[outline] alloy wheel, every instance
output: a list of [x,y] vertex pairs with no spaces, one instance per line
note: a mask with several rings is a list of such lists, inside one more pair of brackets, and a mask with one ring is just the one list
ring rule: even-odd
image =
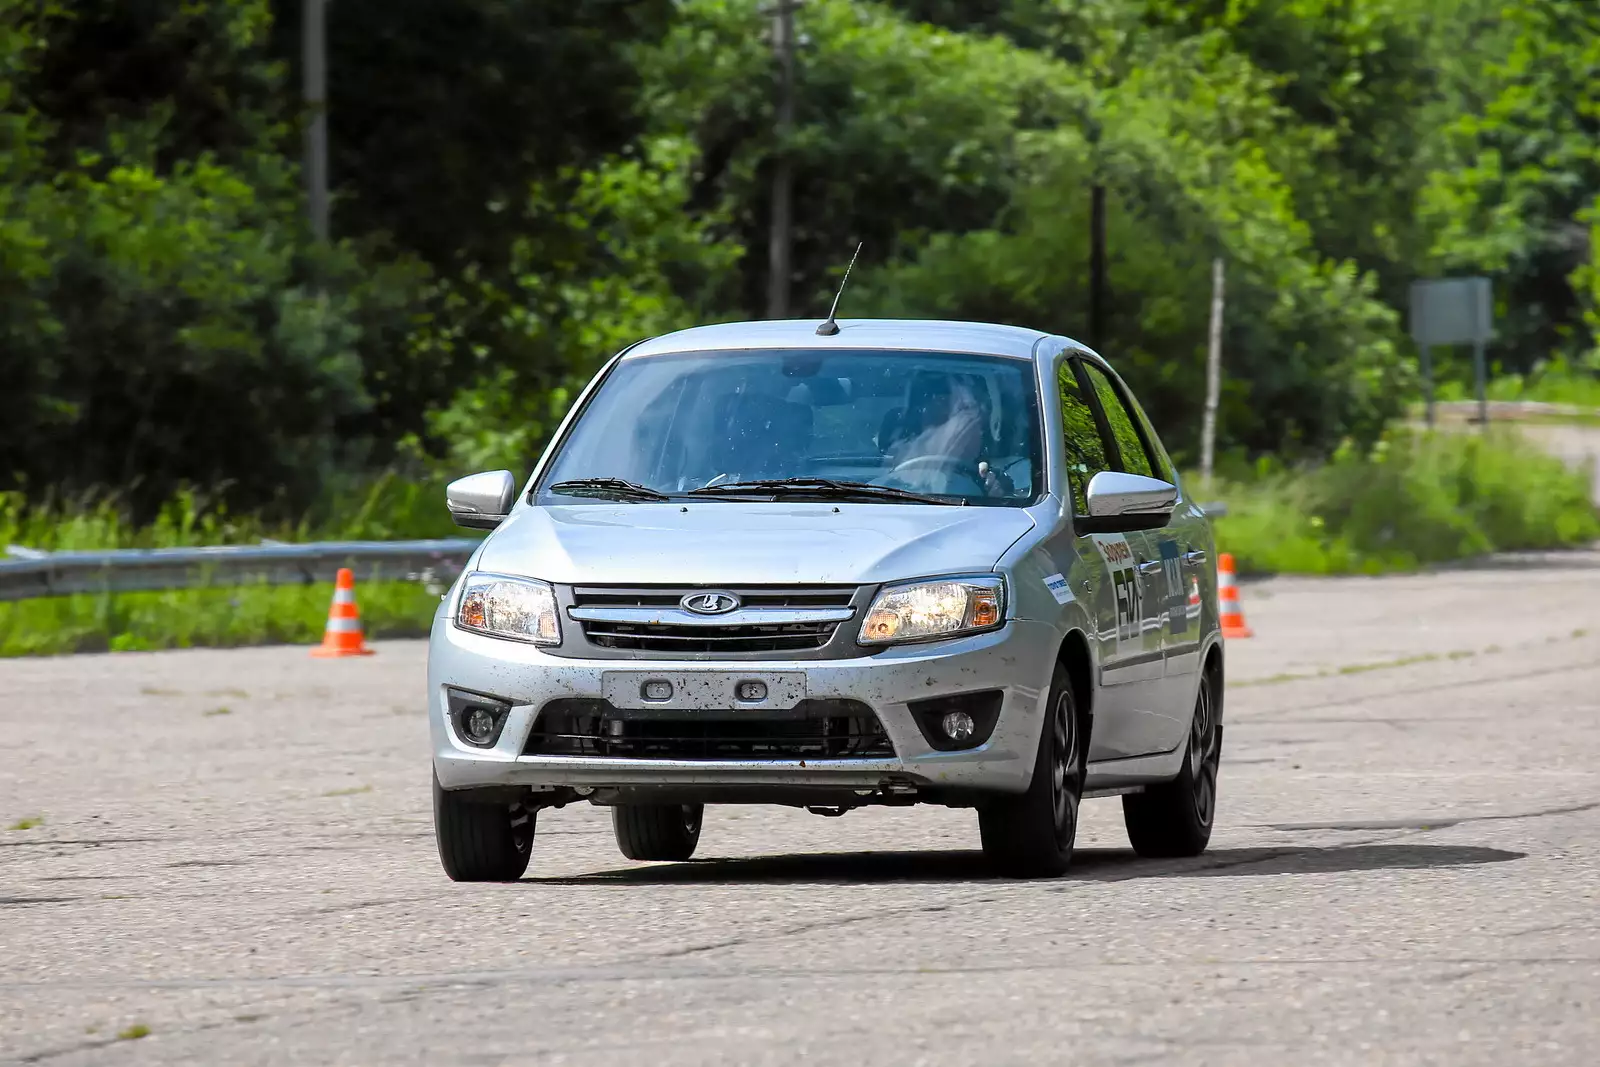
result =
[[1058,698],[1051,715],[1051,793],[1054,828],[1058,844],[1063,848],[1069,847],[1074,838],[1079,797],[1076,780],[1079,766],[1077,729],[1070,694],[1062,693]]
[[536,812],[520,803],[515,803],[510,806],[510,821],[513,847],[519,855],[527,854],[531,849],[534,836]]
[[1218,766],[1220,761],[1220,746],[1210,679],[1202,678],[1194,712],[1189,751],[1190,771],[1197,816],[1202,826],[1210,826],[1215,806]]

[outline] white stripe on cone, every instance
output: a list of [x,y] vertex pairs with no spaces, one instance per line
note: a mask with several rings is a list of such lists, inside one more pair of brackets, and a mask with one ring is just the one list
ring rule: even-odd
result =
[[360,632],[361,628],[360,618],[329,618],[325,632],[337,633]]

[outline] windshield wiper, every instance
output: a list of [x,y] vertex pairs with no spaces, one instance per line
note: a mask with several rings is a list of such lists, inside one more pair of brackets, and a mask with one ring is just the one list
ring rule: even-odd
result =
[[803,495],[821,498],[877,500],[961,506],[967,502],[962,498],[941,498],[872,483],[814,477],[777,478],[723,483],[689,490],[687,495],[757,495],[788,496]]
[[566,480],[552,484],[549,488],[549,492],[575,496],[585,496],[634,501],[665,501],[671,499],[667,494],[643,485],[615,477],[591,477],[579,479]]

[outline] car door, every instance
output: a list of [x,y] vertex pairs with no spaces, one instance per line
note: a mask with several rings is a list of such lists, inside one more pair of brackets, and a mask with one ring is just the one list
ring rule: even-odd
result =
[[[1074,572],[1082,575],[1083,601],[1091,613],[1100,672],[1089,755],[1091,762],[1147,754],[1148,721],[1159,701],[1163,675],[1161,632],[1149,625],[1151,606],[1144,592],[1148,584],[1138,571],[1139,561],[1152,553],[1146,533],[1079,534],[1075,528],[1073,551],[1080,564]],[[1087,483],[1100,471],[1122,469],[1113,423],[1108,421],[1081,359],[1072,355],[1060,363],[1057,376],[1063,431],[1066,481],[1075,518],[1087,514]]]
[[1129,391],[1126,396],[1147,442],[1157,476],[1179,487],[1179,499],[1171,521],[1159,536],[1157,548],[1171,577],[1164,635],[1165,671],[1169,691],[1168,698],[1176,704],[1175,718],[1179,724],[1172,744],[1182,742],[1191,704],[1197,692],[1207,620],[1203,605],[1214,603],[1215,581],[1214,545],[1211,530],[1202,510],[1185,492],[1160,438],[1136,397]]
[[[1140,631],[1133,643],[1140,681],[1139,698],[1129,710],[1129,718],[1122,728],[1127,755],[1141,755],[1168,751],[1186,735],[1187,717],[1179,721],[1178,708],[1186,702],[1177,695],[1181,683],[1169,673],[1169,633],[1175,622],[1181,626],[1188,620],[1184,614],[1173,615],[1172,606],[1180,600],[1187,607],[1187,592],[1183,589],[1182,556],[1174,524],[1160,529],[1123,534],[1130,555],[1126,583],[1138,593],[1137,625]],[[1094,359],[1081,359],[1083,376],[1101,413],[1109,437],[1111,469],[1171,481],[1171,470],[1151,446],[1130,393],[1110,369]]]
[[[1200,665],[1203,590],[1211,589],[1207,564],[1211,540],[1202,512],[1179,488],[1178,506],[1167,524],[1146,534],[1149,554],[1139,560],[1139,570],[1146,579],[1147,622],[1162,639],[1162,681],[1158,698],[1141,721],[1141,744],[1149,745],[1149,752],[1168,752],[1186,740]],[[1179,485],[1173,464],[1133,391],[1110,369],[1090,364],[1088,372],[1099,402],[1107,411],[1125,470]]]

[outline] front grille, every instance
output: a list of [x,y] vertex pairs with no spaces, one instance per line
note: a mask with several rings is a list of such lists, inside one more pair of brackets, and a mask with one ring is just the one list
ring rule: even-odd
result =
[[[738,595],[746,607],[767,609],[849,607],[856,591],[853,586],[806,586],[793,588],[753,587],[725,589]],[[706,589],[675,587],[576,587],[572,590],[574,607],[620,606],[635,607],[677,607],[683,597]]]
[[858,701],[809,699],[780,716],[759,716],[746,711],[707,711],[667,716],[656,713],[640,714],[618,709],[605,700],[562,699],[546,704],[524,746],[524,754],[580,756],[623,759],[758,760],[893,758],[894,750],[872,710]]
[[[835,620],[770,622],[746,621],[736,625],[701,625],[667,622],[644,622],[607,619],[585,619],[580,624],[588,641],[599,648],[668,653],[746,653],[807,651],[822,648],[830,641],[841,622]],[[787,588],[754,587],[731,590],[741,598],[741,612],[751,613],[850,608],[857,589],[853,587],[809,587]],[[703,590],[650,587],[637,588],[577,587],[572,590],[572,607],[583,609],[658,609],[675,612],[685,596]]]
[[671,652],[765,652],[790,651],[820,648],[828,642],[839,624],[835,622],[756,626],[700,627],[588,621],[583,624],[585,634],[592,643],[607,648]]

